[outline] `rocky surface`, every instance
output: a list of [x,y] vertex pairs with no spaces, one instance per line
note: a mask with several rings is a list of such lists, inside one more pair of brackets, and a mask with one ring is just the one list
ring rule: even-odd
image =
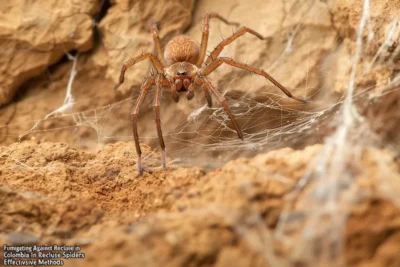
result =
[[100,1],[95,0],[83,1],[61,1],[57,0],[45,1],[39,1],[19,0],[2,4],[0,8],[0,45],[2,49],[0,60],[0,106],[1,106],[11,101],[19,87],[26,81],[41,74],[51,65],[57,62],[68,52],[72,50],[87,51],[93,47],[93,16],[100,10]]
[[[0,216],[1,243],[23,243],[32,240],[39,244],[58,244],[80,245],[86,256],[84,260],[80,259],[65,261],[66,266],[231,266],[235,263],[239,266],[290,266],[294,264],[305,264],[315,262],[323,263],[326,258],[316,250],[300,256],[290,253],[291,246],[283,245],[278,233],[283,212],[288,212],[300,220],[304,220],[300,201],[288,210],[285,206],[288,196],[294,192],[298,181],[310,167],[310,163],[320,155],[322,147],[318,145],[297,151],[288,148],[260,155],[252,159],[240,159],[227,163],[223,168],[207,174],[201,169],[195,167],[188,169],[177,167],[171,164],[167,169],[160,169],[158,156],[144,146],[147,171],[140,177],[134,167],[136,157],[133,152],[133,143],[119,143],[108,145],[96,154],[82,152],[60,143],[44,143],[24,142],[0,149],[1,201],[2,212]],[[382,168],[371,159],[377,156],[390,163],[385,181],[393,181],[392,186],[400,183],[399,165],[393,161],[393,155],[389,152],[366,149],[360,164],[354,166],[356,186],[360,192],[369,193],[348,207],[340,207],[348,212],[343,230],[346,249],[344,260],[348,266],[397,266],[400,262],[396,249],[399,244],[400,222],[400,209],[381,193],[379,189],[381,182],[375,174]],[[285,240],[296,240],[293,231]],[[313,188],[316,184],[311,182],[308,187]]]

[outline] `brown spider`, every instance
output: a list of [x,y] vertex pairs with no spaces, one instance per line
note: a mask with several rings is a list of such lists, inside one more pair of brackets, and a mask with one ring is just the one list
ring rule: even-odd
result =
[[[202,65],[206,55],[209,32],[209,20],[215,17],[229,25],[239,25],[228,21],[216,13],[207,13],[204,17],[204,21],[201,45],[200,48],[194,40],[187,36],[183,35],[176,36],[166,45],[164,57],[158,58],[151,53],[145,53],[126,62],[122,67],[118,84],[114,88],[115,91],[124,81],[124,74],[127,69],[137,63],[146,59],[150,59],[157,73],[151,75],[145,79],[140,89],[140,94],[134,107],[131,113],[131,119],[136,149],[138,156],[138,171],[142,174],[141,150],[137,128],[137,117],[141,106],[151,86],[156,84],[155,96],[153,104],[159,142],[162,149],[162,164],[165,169],[166,161],[165,146],[162,133],[160,118],[160,100],[162,87],[170,87],[174,101],[179,102],[179,93],[186,92],[186,99],[191,100],[194,96],[194,92],[195,86],[201,86],[209,107],[213,106],[210,92],[214,94],[220,104],[222,105],[230,119],[240,139],[245,139],[228,106],[225,99],[206,78],[206,77],[223,63],[252,72],[265,77],[267,79],[280,89],[289,97],[307,104],[307,100],[299,98],[294,96],[285,88],[266,72],[243,63],[237,62],[230,58],[222,57],[218,57],[224,48],[226,46],[244,34],[249,33],[263,40],[267,39],[260,34],[253,30],[243,26],[230,36],[218,44],[207,58],[203,67]],[[158,31],[155,20],[151,20],[150,25],[158,55],[162,55],[162,49]]]

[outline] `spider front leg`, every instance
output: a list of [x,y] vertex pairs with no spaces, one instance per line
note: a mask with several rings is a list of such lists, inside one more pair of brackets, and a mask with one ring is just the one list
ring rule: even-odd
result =
[[148,77],[144,82],[141,87],[140,90],[140,94],[138,98],[135,106],[132,110],[131,115],[131,120],[133,132],[134,139],[137,153],[138,156],[137,165],[139,173],[142,174],[143,170],[142,166],[141,155],[142,154],[140,146],[138,133],[137,128],[137,117],[139,113],[140,108],[149,90],[150,86],[154,84],[155,82],[155,78],[153,77]]
[[205,85],[202,86],[202,87],[205,97],[206,98],[208,107],[211,108],[212,106],[212,98],[210,94],[210,93]]
[[212,18],[217,18],[225,23],[225,24],[239,26],[239,24],[234,22],[230,22],[221,16],[217,13],[211,12],[213,13],[206,13],[204,16],[203,31],[201,45],[200,52],[198,60],[196,64],[196,66],[200,68],[204,60],[206,54],[208,42],[209,32],[209,20]]
[[155,119],[157,127],[157,132],[161,149],[162,149],[162,154],[161,158],[162,162],[162,165],[165,169],[166,165],[166,159],[165,144],[163,138],[161,126],[160,113],[159,107],[160,107],[161,90],[163,83],[163,75],[161,74],[157,74],[156,81],[156,87],[155,96],[153,104],[153,110],[155,115]]
[[121,69],[119,80],[119,82],[113,89],[113,90],[117,90],[120,85],[124,82],[124,77],[126,70],[135,64],[146,59],[150,59],[152,62],[158,73],[162,73],[164,72],[163,67],[161,63],[157,58],[157,57],[150,53],[146,53],[148,54],[143,54],[137,57],[131,59],[125,63],[123,65]]
[[217,68],[224,63],[239,68],[255,73],[264,77],[274,84],[277,87],[282,91],[289,97],[305,104],[309,103],[309,101],[305,99],[294,96],[294,95],[282,85],[266,72],[260,69],[258,69],[243,63],[237,62],[230,58],[226,58],[222,57],[218,58],[213,61],[208,65],[202,68],[200,72],[199,73],[204,76],[206,76],[216,69]]
[[205,63],[207,65],[211,62],[218,57],[225,47],[246,33],[249,33],[255,36],[259,39],[262,40],[266,40],[267,38],[268,37],[264,37],[259,33],[249,28],[245,27],[242,27],[234,33],[229,37],[220,42],[214,49],[208,57]]
[[205,98],[206,98],[207,103],[208,107],[212,108],[212,98],[206,84],[204,83],[203,82],[203,78],[199,77],[196,77],[194,82],[196,86],[201,86],[203,90]]
[[201,78],[203,82],[203,86],[208,90],[210,90],[216,97],[218,101],[223,107],[225,111],[229,117],[232,123],[233,124],[238,136],[241,140],[244,140],[244,138],[243,134],[234,117],[230,110],[229,106],[227,105],[226,100],[214,87],[206,78]]
[[162,52],[161,42],[159,36],[159,32],[157,27],[157,23],[154,19],[150,19],[149,23],[150,25],[151,31],[152,29],[153,38],[156,48],[159,58],[160,56],[160,61],[163,67],[167,66],[167,64],[163,56],[163,50]]

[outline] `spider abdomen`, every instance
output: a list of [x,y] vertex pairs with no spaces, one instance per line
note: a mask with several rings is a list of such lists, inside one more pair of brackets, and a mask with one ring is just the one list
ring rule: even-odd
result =
[[199,55],[199,48],[196,42],[191,38],[187,36],[183,35],[179,35],[170,40],[167,45],[165,49],[164,56],[165,59],[169,65],[178,62],[189,62],[196,65]]

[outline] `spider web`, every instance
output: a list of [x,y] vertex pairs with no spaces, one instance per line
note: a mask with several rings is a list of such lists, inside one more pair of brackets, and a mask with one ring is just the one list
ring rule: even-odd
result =
[[[225,110],[214,100],[212,108],[208,107],[202,94],[198,93],[195,99],[189,102],[183,98],[177,107],[173,102],[169,90],[165,89],[162,93],[162,103],[169,106],[162,106],[163,110],[173,109],[174,118],[172,122],[162,124],[164,140],[167,146],[167,155],[171,159],[170,164],[177,164],[181,166],[200,166],[209,170],[220,167],[231,159],[243,156],[253,156],[258,153],[288,146],[301,148],[308,144],[314,143],[318,137],[315,133],[315,129],[321,126],[321,121],[325,120],[326,116],[336,110],[340,104],[338,103],[319,109],[306,107],[302,110],[295,109],[302,105],[294,103],[292,108],[288,105],[283,106],[277,101],[270,99],[271,93],[263,93],[258,95],[257,99],[244,96],[241,92],[225,91],[224,95],[236,120],[244,133],[245,141],[240,140],[237,135]],[[101,146],[107,143],[118,141],[133,141],[132,135],[116,134],[113,122],[123,109],[128,115],[139,93],[135,92],[133,99],[128,98],[118,102],[98,108],[77,112],[68,112],[73,106],[82,100],[75,100],[71,93],[76,70],[72,69],[63,105],[48,114],[42,119],[26,122],[26,126],[31,125],[28,130],[20,134],[12,130],[13,126],[20,127],[21,123],[8,125],[9,134],[16,136],[21,140],[26,139],[31,135],[44,134],[49,131],[75,131],[81,127],[89,128],[95,131],[95,139],[92,135],[88,141],[94,142]],[[141,144],[148,144],[155,150],[159,151],[152,110],[153,91],[151,91],[142,107],[138,125]],[[127,116],[126,124],[118,127],[130,128],[130,123]],[[78,56],[72,57],[73,65],[75,69]],[[47,127],[50,123],[58,127]],[[279,95],[282,100],[286,100],[285,96]]]
[[[363,33],[370,30],[370,0],[364,0],[363,11],[357,30],[356,50],[351,61],[351,73],[348,81],[345,95],[338,99],[318,100],[305,106],[294,102],[286,103],[282,92],[258,92],[256,97],[252,94],[244,94],[235,86],[241,79],[251,74],[242,72],[218,89],[227,99],[232,112],[244,134],[245,142],[238,139],[235,131],[224,109],[214,100],[212,109],[207,106],[201,92],[190,103],[183,98],[177,106],[172,102],[170,92],[165,89],[162,93],[162,109],[173,112],[173,119],[163,123],[164,140],[167,146],[167,155],[171,160],[167,163],[183,166],[199,166],[209,170],[220,167],[229,160],[244,156],[251,157],[261,153],[285,147],[300,148],[319,143],[323,145],[323,150],[286,200],[286,205],[275,232],[271,232],[262,222],[259,214],[255,214],[254,224],[259,232],[256,236],[246,225],[238,224],[236,229],[254,250],[264,253],[269,262],[276,262],[276,257],[270,250],[272,239],[290,247],[292,260],[305,259],[307,263],[314,264],[321,260],[308,252],[321,245],[322,258],[329,259],[335,265],[344,265],[343,250],[343,234],[346,221],[352,205],[366,196],[369,192],[361,192],[349,163],[361,165],[362,154],[366,147],[395,149],[398,144],[389,144],[384,141],[373,131],[368,118],[359,113],[355,103],[372,101],[400,89],[400,76],[392,76],[389,84],[383,87],[371,86],[355,90],[359,64],[362,59],[364,48],[374,41],[372,36],[370,40],[363,39]],[[115,127],[130,127],[128,120],[125,126],[116,126],[112,124],[120,114],[128,114],[138,94],[137,90],[133,96],[98,108],[88,108],[82,111],[74,112],[73,107],[83,100],[73,97],[74,80],[77,74],[79,54],[67,56],[72,62],[70,78],[67,87],[63,105],[41,119],[0,126],[9,129],[5,136],[17,136],[24,140],[28,135],[62,131],[74,132],[84,127],[95,131],[95,137],[90,135],[77,141],[82,142],[90,149],[97,149],[107,143],[118,141],[133,141],[132,135],[127,131],[116,132]],[[153,94],[151,91],[142,107],[139,123],[140,143],[151,145],[153,150],[159,151],[155,125],[150,125]],[[381,193],[400,206],[400,198],[385,178],[391,171],[385,163],[376,158],[381,171]],[[290,51],[296,49],[292,43],[293,38],[300,29],[295,28],[288,39],[286,48],[274,63],[267,68],[268,72],[278,67],[278,61],[290,55]],[[381,55],[387,53],[388,43],[384,42],[362,75],[368,74],[375,63],[383,60]],[[393,21],[387,34],[387,41],[391,40],[399,29],[399,21]],[[12,128],[22,124],[29,125],[28,130],[21,133]],[[293,218],[300,212],[306,214],[301,221]],[[293,229],[301,229],[300,235],[292,236]],[[315,94],[320,94],[330,88],[319,88]],[[315,242],[322,237],[326,238],[323,243]],[[400,53],[399,45],[393,54]],[[325,221],[325,227],[321,227],[321,221]],[[371,91],[377,92],[371,98]],[[143,160],[146,169],[146,156]]]

